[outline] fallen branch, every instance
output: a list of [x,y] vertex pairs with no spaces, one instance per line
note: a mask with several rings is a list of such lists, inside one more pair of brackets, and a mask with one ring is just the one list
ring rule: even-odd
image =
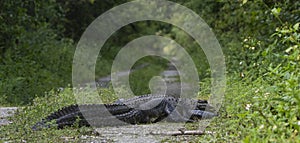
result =
[[204,135],[205,133],[204,131],[196,130],[188,130],[184,131],[182,130],[178,130],[180,131],[176,131],[160,132],[150,132],[150,134],[155,135],[164,135],[171,136],[186,135]]

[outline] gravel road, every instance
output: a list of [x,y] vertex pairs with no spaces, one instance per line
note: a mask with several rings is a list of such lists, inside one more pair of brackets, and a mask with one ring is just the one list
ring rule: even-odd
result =
[[0,107],[0,126],[2,125],[6,125],[12,122],[8,121],[10,120],[7,120],[7,117],[12,116],[18,108],[16,107]]

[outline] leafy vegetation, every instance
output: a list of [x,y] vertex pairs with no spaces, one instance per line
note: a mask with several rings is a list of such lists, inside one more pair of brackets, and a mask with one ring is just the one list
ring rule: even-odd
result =
[[1,140],[6,141],[24,142],[22,141],[31,142],[53,142],[72,141],[76,141],[81,134],[90,134],[91,129],[83,128],[76,131],[71,128],[67,128],[63,130],[58,130],[53,128],[44,130],[39,132],[40,131],[36,131],[30,130],[34,123],[39,121],[42,113],[44,117],[48,114],[55,110],[64,106],[76,103],[76,102],[73,96],[73,92],[70,87],[65,89],[59,93],[55,91],[51,91],[42,98],[38,97],[34,99],[34,103],[32,106],[28,106],[22,107],[22,112],[17,113],[11,120],[15,123],[8,126],[0,126],[1,132],[0,136]]
[[[214,119],[206,130],[214,132],[213,134],[196,137],[189,137],[187,141],[196,142],[299,142],[300,138],[300,38],[300,2],[291,0],[282,1],[260,0],[249,1],[245,0],[236,1],[222,0],[215,1],[183,0],[173,0],[197,12],[210,26],[215,33],[222,46],[226,57],[227,75],[227,87],[224,101],[219,112],[220,117]],[[73,97],[71,83],[71,65],[76,43],[82,32],[94,18],[111,8],[128,1],[93,1],[89,0],[77,1],[57,1],[53,0],[45,2],[15,0],[15,1],[0,1],[0,38],[1,69],[0,74],[0,105],[26,105],[12,120],[14,124],[0,127],[1,132],[0,139],[5,140],[35,142],[44,141],[62,142],[62,137],[74,137],[75,142],[82,134],[90,134],[91,128],[67,128],[62,130],[48,129],[38,132],[31,131],[29,127],[51,112],[65,106],[76,102]],[[197,66],[201,83],[201,91],[199,91],[199,99],[208,96],[210,91],[209,66],[198,44],[182,30],[169,24],[158,22],[138,22],[125,26],[117,32],[107,41],[102,49],[96,68],[97,78],[109,74],[113,60],[122,46],[134,39],[144,35],[153,34],[169,37],[184,46],[195,62],[203,64]],[[137,94],[150,93],[148,83],[152,76],[157,75],[166,67],[166,61],[155,57],[148,57],[137,62],[135,67],[145,64],[149,65],[131,74],[130,79],[131,88]],[[100,89],[100,95],[105,102],[110,102],[116,99],[113,90],[109,89]],[[165,141],[183,141],[188,138],[171,137]],[[57,87],[67,87],[62,91],[58,92]]]
[[1,104],[14,105],[12,104],[24,105],[30,103],[35,97],[43,95],[46,92],[54,88],[65,86],[71,82],[71,64],[74,51],[72,39],[65,39],[59,36],[59,31],[64,29],[58,24],[64,19],[60,17],[64,14],[59,10],[59,6],[53,1],[46,2],[22,1],[1,1],[1,11],[0,20],[1,40],[0,44],[1,54],[0,88]]

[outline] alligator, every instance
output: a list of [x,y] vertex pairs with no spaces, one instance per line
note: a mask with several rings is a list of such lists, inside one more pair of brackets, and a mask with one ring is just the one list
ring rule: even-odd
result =
[[168,122],[194,122],[200,119],[208,119],[217,116],[212,106],[210,106],[206,100],[199,100],[184,98],[175,98],[171,96],[159,95],[154,95],[150,94],[135,97],[127,99],[120,99],[111,104],[97,104],[71,105],[63,108],[51,114],[37,123],[31,128],[34,130],[38,130],[42,128],[48,128],[54,126],[58,128],[63,128],[67,126],[78,125],[79,127],[84,126],[93,126],[97,127],[108,126],[122,125],[131,124],[142,124],[155,123],[164,120]]

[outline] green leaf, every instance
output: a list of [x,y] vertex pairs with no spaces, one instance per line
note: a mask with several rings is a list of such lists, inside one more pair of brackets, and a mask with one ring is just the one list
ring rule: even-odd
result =
[[247,0],[243,0],[242,3],[243,6],[246,2],[247,4]]
[[90,0],[90,3],[93,4],[94,4],[95,0]]
[[271,11],[274,16],[278,16],[280,14],[281,10],[281,8],[273,8]]
[[299,25],[300,23],[296,23],[293,27],[295,31],[296,29],[296,32],[299,28]]

